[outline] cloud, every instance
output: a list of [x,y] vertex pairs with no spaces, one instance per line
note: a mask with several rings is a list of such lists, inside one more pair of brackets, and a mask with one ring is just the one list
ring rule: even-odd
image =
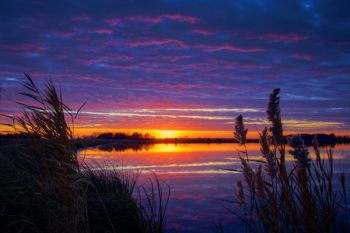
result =
[[260,48],[242,48],[236,47],[232,45],[200,45],[196,47],[209,52],[216,52],[225,50],[228,51],[234,52],[249,53],[261,52],[265,50],[266,49]]
[[101,34],[105,34],[110,35],[114,32],[112,30],[104,28],[98,28],[100,29],[96,29],[95,32]]
[[194,33],[195,33],[207,36],[214,35],[215,33],[216,32],[209,31],[204,29],[196,28],[191,31]]
[[[23,81],[22,71],[29,72],[42,88],[45,79],[51,78],[61,88],[68,105],[80,106],[81,102],[88,101],[85,111],[102,113],[98,115],[84,115],[81,124],[95,125],[111,120],[115,127],[120,121],[124,125],[138,124],[142,127],[166,126],[191,127],[198,129],[227,130],[227,123],[241,111],[250,118],[265,119],[264,112],[269,94],[274,87],[281,87],[281,102],[285,119],[300,121],[285,123],[293,129],[321,128],[350,130],[350,121],[345,110],[329,111],[330,108],[349,109],[350,63],[350,39],[349,17],[346,11],[350,3],[346,0],[309,2],[288,0],[278,3],[271,1],[191,1],[171,1],[159,0],[148,2],[137,0],[131,2],[106,1],[103,5],[100,1],[76,2],[64,1],[60,2],[44,1],[39,4],[31,2],[5,1],[0,9],[0,14],[4,23],[0,24],[0,81],[2,88],[1,108],[13,111],[13,103],[18,101],[19,82],[9,81],[9,77]],[[122,111],[120,116],[107,116],[103,112],[115,112],[132,108],[134,112]],[[160,120],[151,115],[164,115]],[[137,109],[150,110],[137,113]],[[124,116],[130,123],[123,121]]]
[[42,46],[36,44],[24,43],[18,43],[20,44],[10,45],[11,44],[4,45],[0,45],[0,48],[5,50],[18,53],[31,52],[41,53],[41,52],[45,51],[45,48]]
[[110,26],[115,26],[117,25],[122,21],[118,18],[106,18],[108,19],[104,19],[104,22],[108,24]]
[[175,46],[181,48],[188,48],[188,47],[183,41],[171,39],[162,39],[160,40],[144,41],[140,41],[128,43],[128,46],[133,47],[138,47],[153,46],[168,45]]
[[303,41],[309,39],[309,37],[307,36],[303,36],[293,33],[283,34],[279,34],[269,33],[271,34],[267,34],[251,36],[248,38],[253,39],[262,40],[275,41],[289,43],[294,42],[298,42]]
[[164,14],[157,16],[153,17],[147,16],[131,16],[127,18],[129,21],[138,22],[144,22],[148,23],[157,24],[162,23],[168,20],[173,21],[191,24],[195,24],[199,22],[201,20],[200,19],[196,17],[179,14]]

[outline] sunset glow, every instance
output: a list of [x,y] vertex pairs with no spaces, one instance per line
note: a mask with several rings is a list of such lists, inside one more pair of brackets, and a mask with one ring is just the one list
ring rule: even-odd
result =
[[[2,62],[0,66],[1,96],[0,114],[19,114],[20,108],[15,103],[24,100],[18,93],[22,91],[23,71],[30,74],[40,87],[51,78],[61,91],[66,104],[76,110],[86,101],[75,122],[76,137],[106,131],[149,132],[158,137],[231,137],[235,116],[244,114],[246,124],[252,133],[268,124],[265,112],[268,96],[274,87],[281,87],[281,104],[285,130],[289,132],[337,132],[342,135],[350,133],[349,58],[349,32],[341,13],[334,16],[327,5],[297,1],[284,6],[261,1],[205,1],[194,8],[194,3],[183,1],[162,1],[146,4],[142,1],[119,3],[112,3],[107,7],[100,7],[98,1],[91,4],[93,10],[81,10],[83,3],[70,4],[62,3],[69,11],[57,11],[47,14],[47,9],[61,9],[60,3],[37,1],[24,1],[21,8],[16,7],[16,1],[3,2],[0,12],[6,24],[1,25],[0,48]],[[269,27],[263,25],[266,15],[271,15]],[[298,17],[283,18],[292,10]],[[208,14],[206,9],[212,9],[218,14]],[[56,25],[57,18],[63,26]],[[1,122],[8,123],[2,116]],[[8,130],[1,126],[1,132]]]
[[159,134],[155,135],[155,136],[159,138],[175,138],[180,136],[179,131],[169,130],[164,130],[156,132]]

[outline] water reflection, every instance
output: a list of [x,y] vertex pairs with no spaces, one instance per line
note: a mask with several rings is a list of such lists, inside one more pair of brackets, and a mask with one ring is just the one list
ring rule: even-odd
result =
[[[225,199],[231,201],[235,193],[234,188],[235,182],[241,178],[241,174],[230,172],[224,169],[240,169],[240,163],[237,155],[237,151],[242,148],[237,144],[230,143],[214,144],[201,143],[193,144],[188,144],[147,144],[131,147],[115,145],[102,146],[95,148],[90,148],[80,152],[80,158],[97,169],[113,169],[140,173],[139,184],[143,185],[148,183],[149,179],[155,172],[160,179],[168,183],[171,188],[171,198],[168,211],[168,222],[169,232],[189,232],[193,233],[198,232],[203,233],[210,232],[214,223],[220,216],[225,226],[225,232],[243,232],[243,230],[238,228],[240,222],[233,216],[228,213],[226,207],[231,210],[232,206],[219,200]],[[349,172],[350,164],[350,145],[339,144],[334,147],[334,159],[335,173],[342,171]],[[260,145],[252,143],[246,145],[251,159],[261,159],[260,154]],[[288,155],[287,159],[292,164],[293,157]],[[310,148],[310,156],[314,158],[314,154]],[[94,166],[97,162],[100,166]],[[323,155],[326,156],[323,148]]]
[[122,152],[127,151],[131,152],[148,151],[150,150],[150,148],[154,147],[155,144],[148,143],[144,144],[138,143],[129,143],[131,144],[126,143],[122,143],[118,144],[114,143],[112,144],[107,144],[98,146],[97,149],[106,152]]
[[[111,144],[106,144],[86,149],[83,151],[91,151],[100,150],[106,152],[155,152],[178,152],[201,151],[232,151],[232,150],[236,151],[240,149],[238,144],[232,143],[188,143],[184,144],[178,143],[155,143],[157,144],[151,143],[109,143]],[[247,144],[247,150],[255,150],[259,149],[259,144],[255,143]]]

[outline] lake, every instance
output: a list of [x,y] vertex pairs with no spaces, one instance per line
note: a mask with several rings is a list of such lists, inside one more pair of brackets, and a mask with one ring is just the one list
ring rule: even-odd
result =
[[[171,188],[171,195],[167,211],[167,232],[182,232],[195,233],[218,232],[218,226],[221,221],[226,232],[243,232],[242,223],[230,211],[234,210],[235,206],[224,200],[233,200],[235,196],[235,187],[236,181],[242,179],[241,174],[225,170],[226,169],[240,169],[240,164],[237,151],[242,148],[237,144],[231,143],[213,144],[198,143],[194,144],[151,144],[129,148],[110,145],[86,149],[79,152],[79,157],[85,161],[89,166],[105,169],[115,169],[127,172],[139,172],[138,184],[148,187],[155,173],[162,182],[166,182]],[[340,144],[333,148],[334,152],[335,173],[343,171],[349,174],[350,164],[350,145]],[[260,152],[259,144],[252,143],[247,145],[250,156],[257,159]],[[310,156],[314,156],[311,149]]]

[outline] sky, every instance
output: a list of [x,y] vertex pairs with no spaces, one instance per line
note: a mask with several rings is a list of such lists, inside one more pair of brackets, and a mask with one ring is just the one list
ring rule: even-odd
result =
[[[21,83],[24,79],[23,72],[29,73],[40,88],[50,78],[62,92],[64,102],[73,109],[77,109],[83,102],[87,103],[80,113],[75,126],[78,136],[105,131],[136,131],[149,132],[161,137],[231,137],[235,116],[242,114],[250,131],[255,132],[267,125],[266,112],[268,97],[274,88],[281,87],[281,105],[284,124],[288,132],[335,132],[339,134],[350,134],[350,1],[346,0],[289,0],[279,1],[245,0],[225,1],[185,0],[82,1],[2,0],[0,4],[0,113],[5,114],[17,114],[20,109],[16,102],[25,101],[18,93],[22,90]],[[1,126],[0,130],[5,132],[7,127]]]

